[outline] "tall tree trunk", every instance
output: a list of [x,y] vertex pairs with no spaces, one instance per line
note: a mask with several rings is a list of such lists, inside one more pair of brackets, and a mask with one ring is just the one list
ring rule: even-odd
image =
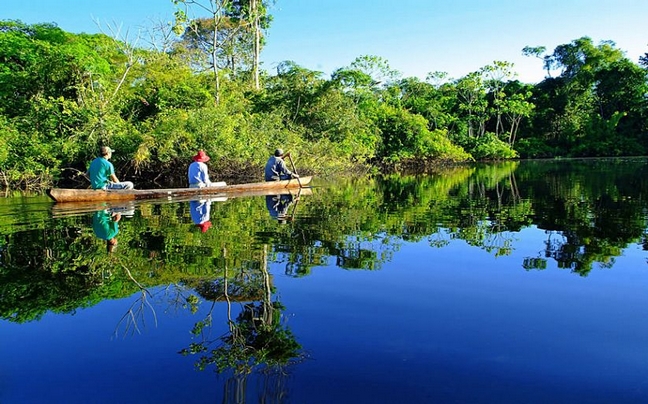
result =
[[218,37],[218,25],[220,21],[220,10],[216,13],[214,13],[214,22],[213,39],[212,56],[213,71],[215,79],[215,103],[218,105],[220,101],[220,88],[219,71],[217,61]]
[[253,70],[253,76],[255,89],[258,90],[260,89],[259,75],[260,59],[260,44],[261,36],[259,18],[258,4],[258,0],[251,0],[251,8],[253,21],[254,37],[254,47]]

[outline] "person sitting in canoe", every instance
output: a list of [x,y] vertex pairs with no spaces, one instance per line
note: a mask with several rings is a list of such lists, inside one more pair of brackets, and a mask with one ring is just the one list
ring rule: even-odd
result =
[[225,186],[225,182],[211,182],[209,178],[208,168],[206,164],[211,158],[201,149],[193,158],[193,162],[188,166],[188,180],[190,188],[198,188],[218,186]]
[[285,155],[282,149],[276,149],[273,156],[270,157],[266,164],[265,169],[265,181],[272,181],[287,180],[293,178],[300,178],[297,174],[292,172],[288,169],[286,164],[283,158],[291,156],[289,153]]
[[133,183],[129,181],[120,182],[115,174],[114,167],[112,163],[108,161],[111,158],[113,150],[109,147],[103,145],[100,149],[101,156],[94,159],[90,164],[88,170],[88,174],[91,184],[92,189],[108,190],[129,189],[133,189],[134,187]]

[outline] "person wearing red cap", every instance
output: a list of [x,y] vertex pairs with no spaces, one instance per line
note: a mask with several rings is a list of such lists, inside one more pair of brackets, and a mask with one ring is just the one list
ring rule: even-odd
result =
[[226,184],[220,182],[211,182],[209,178],[208,168],[206,164],[211,158],[201,149],[193,158],[193,162],[188,166],[188,180],[190,188],[198,188],[214,186],[222,186]]

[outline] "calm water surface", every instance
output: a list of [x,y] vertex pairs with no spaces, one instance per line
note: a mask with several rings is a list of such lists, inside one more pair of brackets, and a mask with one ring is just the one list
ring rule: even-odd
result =
[[[643,159],[607,160],[513,162],[452,169],[430,176],[318,182],[313,190],[296,196],[260,196],[208,201],[170,201],[125,205],[53,205],[45,197],[0,198],[0,403],[447,403],[619,403],[648,402],[648,162]],[[111,253],[104,239],[114,236],[118,243]]]

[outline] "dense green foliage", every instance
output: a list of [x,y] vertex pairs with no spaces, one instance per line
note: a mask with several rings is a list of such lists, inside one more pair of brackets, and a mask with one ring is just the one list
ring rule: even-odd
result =
[[[543,47],[525,48],[524,53],[542,58],[548,77],[534,85],[516,81],[513,64],[497,61],[460,79],[448,79],[444,73],[431,73],[424,82],[416,78],[403,78],[380,57],[362,56],[326,78],[291,61],[281,63],[274,74],[258,73],[258,54],[264,42],[262,34],[271,21],[263,1],[236,1],[223,13],[214,8],[212,19],[189,21],[186,12],[177,12],[175,32],[156,32],[166,41],[146,50],[103,34],[71,34],[51,24],[26,25],[18,21],[0,21],[0,170],[4,187],[37,187],[84,172],[98,145],[107,143],[118,151],[113,159],[123,179],[135,179],[142,188],[148,182],[137,178],[181,178],[187,163],[198,148],[213,156],[210,166],[223,179],[244,175],[257,178],[268,154],[280,145],[292,151],[304,171],[320,173],[362,166],[391,170],[412,166],[422,168],[441,162],[528,157],[645,155],[648,150],[646,57],[633,63],[611,41],[595,45],[587,36],[557,47],[548,55]],[[195,6],[200,1],[174,1],[185,7]]]

